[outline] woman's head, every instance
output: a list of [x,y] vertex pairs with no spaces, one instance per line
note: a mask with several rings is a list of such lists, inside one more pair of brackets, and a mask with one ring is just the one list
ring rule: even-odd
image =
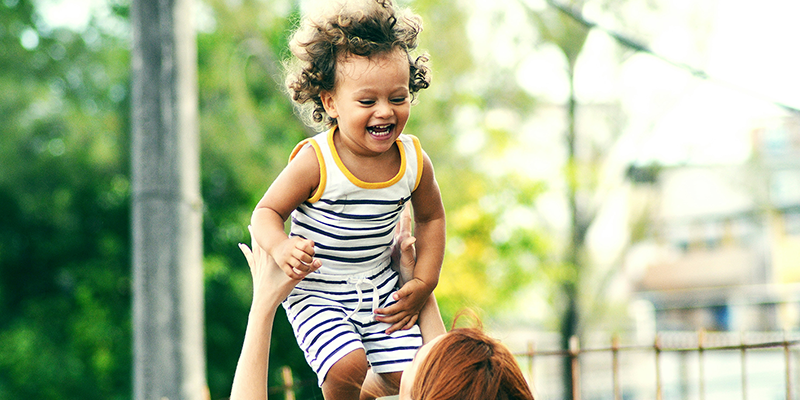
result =
[[430,73],[424,62],[428,61],[424,55],[413,60],[408,53],[416,48],[418,35],[422,29],[421,18],[407,10],[395,8],[390,0],[322,0],[312,8],[290,40],[290,48],[296,59],[293,65],[288,66],[287,86],[297,104],[306,105],[313,123],[324,123],[329,126],[335,125],[337,121],[325,112],[320,95],[324,91],[331,92],[335,90],[338,63],[353,55],[370,58],[400,50],[407,55],[409,64],[409,91],[412,95],[430,85]]
[[417,400],[479,400],[486,399],[509,400],[533,400],[533,395],[514,357],[505,345],[474,328],[458,328],[438,337],[420,350],[411,368],[404,375],[403,380],[411,379],[401,387],[401,398]]

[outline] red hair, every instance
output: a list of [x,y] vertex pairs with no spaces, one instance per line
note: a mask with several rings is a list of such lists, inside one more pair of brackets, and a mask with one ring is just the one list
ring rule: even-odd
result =
[[476,328],[457,328],[446,334],[434,344],[427,356],[421,361],[411,392],[413,400],[482,400],[486,399],[509,400],[534,400],[533,395],[513,355],[506,346]]

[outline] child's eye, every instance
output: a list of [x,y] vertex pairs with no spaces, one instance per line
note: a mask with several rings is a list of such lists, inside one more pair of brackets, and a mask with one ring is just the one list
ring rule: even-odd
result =
[[390,100],[392,102],[397,104],[401,104],[405,102],[407,98],[408,97],[398,97]]
[[358,102],[361,104],[367,106],[372,105],[376,102],[373,100],[359,100]]

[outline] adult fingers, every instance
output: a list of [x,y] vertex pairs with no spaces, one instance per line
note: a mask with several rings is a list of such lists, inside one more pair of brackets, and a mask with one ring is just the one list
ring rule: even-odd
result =
[[244,255],[251,269],[254,267],[254,263],[253,254],[251,250],[246,244],[240,243],[239,242],[239,247],[242,252]]
[[398,225],[398,235],[402,237],[411,236],[412,232],[412,221],[411,208],[407,206],[403,211],[400,218]]

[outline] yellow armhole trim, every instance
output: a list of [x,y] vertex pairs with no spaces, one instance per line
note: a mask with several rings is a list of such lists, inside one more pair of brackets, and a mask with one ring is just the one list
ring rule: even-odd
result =
[[352,183],[358,187],[366,189],[377,189],[389,187],[396,183],[402,178],[405,173],[406,167],[406,156],[404,146],[399,138],[395,141],[400,153],[401,165],[399,171],[391,180],[383,182],[364,182],[351,173],[344,164],[339,156],[334,144],[333,135],[336,127],[333,127],[328,136],[329,145],[335,162],[341,171],[348,179]]
[[310,144],[314,148],[320,169],[320,178],[318,187],[307,201],[311,203],[317,202],[321,197],[324,192],[327,178],[326,165],[320,148],[317,142],[312,139],[305,139],[298,144],[293,150],[289,158],[289,161],[293,160],[306,143]]
[[423,169],[423,154],[422,150],[421,145],[417,137],[412,135],[408,135],[412,139],[414,146],[416,154],[417,160],[417,174],[415,183],[414,190],[416,190],[421,180]]

